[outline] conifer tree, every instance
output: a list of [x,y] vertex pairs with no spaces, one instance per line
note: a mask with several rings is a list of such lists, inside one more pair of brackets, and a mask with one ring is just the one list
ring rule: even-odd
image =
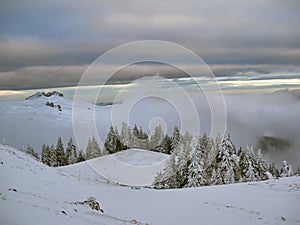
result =
[[198,140],[194,140],[195,144],[193,144],[193,148],[190,155],[190,161],[189,169],[188,182],[187,186],[190,187],[197,187],[206,185],[207,182],[205,177],[204,168],[204,156],[205,152],[204,148],[206,147],[208,143],[206,145],[206,137],[204,137],[204,139],[200,137]]
[[107,152],[111,154],[112,153],[114,153],[124,149],[124,147],[120,141],[120,140],[116,133],[115,129],[111,126],[110,125],[109,133],[108,131],[107,137],[104,144],[104,147]]
[[169,159],[164,170],[161,172],[159,172],[154,181],[154,187],[160,189],[165,189],[163,188],[170,189],[177,188],[179,187],[178,180],[178,169],[176,159],[176,151],[172,151],[174,152],[171,154]]
[[123,122],[122,125],[120,136],[120,140],[122,144],[123,144],[125,148],[129,148],[130,147],[132,138],[131,129],[128,124],[127,124]]
[[93,136],[91,143],[91,157],[94,158],[99,157],[101,156],[101,152],[100,147],[95,137]]
[[39,160],[39,157],[37,152],[35,152],[33,148],[29,145],[28,144],[26,151],[25,150],[26,153],[31,155],[31,157],[32,155],[34,159],[35,158],[37,160]]
[[178,153],[178,179],[179,187],[183,187],[187,185],[188,181],[189,170],[190,160],[190,153],[192,149],[192,139],[191,135],[187,132],[184,136],[181,137],[180,141],[176,150]]
[[170,137],[166,134],[163,139],[161,143],[157,148],[158,152],[159,152],[167,154],[171,154],[172,149],[171,145],[172,141]]
[[271,162],[269,166],[268,172],[269,171],[270,172],[272,176],[276,178],[280,177],[280,172],[279,171],[276,167],[274,162]]
[[78,158],[77,156],[77,161],[76,162],[78,163],[86,160],[85,159],[83,152],[81,151],[83,150],[79,151]]
[[260,148],[257,152],[257,155],[254,155],[254,158],[256,169],[258,173],[259,180],[264,180],[268,179],[266,172],[267,172],[267,164],[265,160],[263,159],[262,154]]
[[63,166],[67,164],[66,158],[65,155],[64,147],[62,142],[62,138],[60,137],[59,136],[56,148],[56,154],[57,166]]
[[52,167],[56,167],[57,165],[57,163],[56,150],[53,144],[52,146],[51,144],[50,149],[50,166]]
[[155,128],[153,135],[151,135],[150,142],[150,149],[158,151],[159,147],[162,144],[164,136],[164,133],[163,133],[161,125],[160,125],[156,127]]
[[42,163],[47,165],[50,166],[50,156],[51,158],[50,152],[50,148],[49,146],[44,144],[42,147],[41,155],[41,159]]
[[77,154],[76,147],[73,142],[72,138],[70,138],[66,148],[66,155],[67,163],[70,164],[76,163],[77,159]]
[[280,176],[282,177],[286,177],[293,176],[292,166],[288,164],[286,160],[284,160],[282,164],[282,166],[280,172]]
[[180,136],[180,133],[179,128],[176,126],[175,126],[172,134],[171,141],[172,141],[171,144],[171,152],[174,151],[178,144],[179,144],[181,134]]
[[90,139],[89,137],[88,143],[86,149],[85,155],[85,159],[88,160],[92,158],[92,144]]
[[212,179],[214,184],[227,184],[234,183],[235,179],[235,175],[234,168],[236,165],[236,155],[234,155],[233,150],[233,145],[230,134],[226,131],[221,142],[219,145],[218,153],[216,159],[215,167],[215,171]]

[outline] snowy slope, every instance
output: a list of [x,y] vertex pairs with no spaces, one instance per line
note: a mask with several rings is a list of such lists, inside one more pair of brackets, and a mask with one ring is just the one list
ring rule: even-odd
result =
[[[32,224],[138,224],[138,221],[154,225],[179,225],[186,224],[190,225],[207,224],[291,224],[289,225],[300,224],[299,208],[300,204],[300,177],[294,177],[262,182],[226,185],[187,189],[172,190],[134,189],[127,187],[121,187],[107,184],[99,174],[95,173],[84,163],[77,164],[60,168],[50,168],[37,162],[27,155],[10,147],[0,145],[0,224]],[[95,197],[105,213],[93,210],[86,206],[72,204],[73,202],[82,201],[91,196]],[[134,159],[129,163],[134,163]]]
[[[108,185],[99,177],[86,165],[83,163],[76,165],[76,169],[80,170],[79,176],[73,176],[75,167],[63,168],[50,168],[36,161],[26,154],[11,147],[0,145],[0,159],[1,165],[0,169],[1,173],[0,177],[1,181],[0,188],[0,224],[73,224],[137,224],[133,221],[129,221],[112,216],[108,213],[103,214],[84,205],[77,205],[73,203],[83,201],[92,196],[99,200],[102,208],[100,197],[103,194],[99,188],[107,189]],[[94,179],[91,179],[94,174]]]
[[119,152],[112,155],[106,155],[102,157],[95,159],[89,160],[88,163],[92,168],[104,177],[111,181],[115,183],[126,185],[137,186],[152,186],[154,179],[158,172],[164,169],[169,156],[165,154],[138,149],[130,149],[128,150]]
[[[0,107],[0,125],[1,123],[0,134],[1,142],[3,141],[8,144],[14,145],[20,148],[24,146],[25,148],[29,143],[36,151],[40,151],[42,144],[56,144],[58,136],[62,136],[65,141],[74,136],[72,134],[71,117],[72,101],[58,96],[44,97],[46,96],[39,96],[41,97],[30,99],[23,101],[1,102]],[[56,108],[53,108],[46,105],[46,101],[53,102],[62,106],[62,111],[60,111]]]

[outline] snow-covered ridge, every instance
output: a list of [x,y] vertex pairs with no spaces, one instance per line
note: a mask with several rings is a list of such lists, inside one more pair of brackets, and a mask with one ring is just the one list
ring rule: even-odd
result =
[[33,95],[30,96],[25,99],[26,100],[30,100],[39,98],[43,96],[45,97],[49,97],[54,96],[62,97],[65,96],[61,93],[57,91],[54,91],[50,92],[38,92]]

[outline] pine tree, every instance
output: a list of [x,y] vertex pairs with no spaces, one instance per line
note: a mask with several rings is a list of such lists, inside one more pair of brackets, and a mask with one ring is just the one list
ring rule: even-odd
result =
[[63,166],[67,164],[66,158],[65,156],[64,147],[62,142],[62,138],[60,137],[59,136],[56,148],[56,154],[57,166]]
[[157,147],[157,151],[163,153],[167,154],[171,154],[172,149],[171,145],[172,141],[170,137],[166,134],[164,137],[164,138],[160,145]]
[[178,179],[179,187],[183,187],[187,185],[188,181],[189,170],[190,160],[190,153],[192,149],[192,139],[191,135],[187,132],[184,136],[181,137],[180,141],[176,150],[178,153]]
[[241,149],[239,155],[240,161],[239,159],[240,175],[240,179],[237,181],[244,182],[249,182],[258,181],[263,179],[264,178],[260,177],[260,162],[258,162],[258,157],[255,156],[253,151],[252,147],[247,146],[246,149],[247,150]]
[[172,140],[171,145],[171,152],[175,150],[178,144],[179,144],[181,134],[180,136],[180,133],[179,128],[176,126],[175,125],[171,139]]
[[84,152],[83,154],[82,150],[80,150],[76,161],[78,163],[86,160],[84,156]]
[[42,163],[47,165],[50,166],[50,148],[49,146],[44,144],[42,147],[41,155],[41,159]]
[[26,153],[31,155],[34,159],[39,160],[39,157],[37,152],[35,152],[33,148],[29,145],[28,144],[26,151],[25,150]]
[[155,178],[154,177],[154,181],[153,184],[154,188],[159,189],[164,189],[165,187],[165,183],[166,183],[163,178],[164,178],[163,176],[163,172],[161,171],[159,171]]
[[116,133],[113,127],[111,125],[104,144],[104,147],[107,152],[111,154],[119,151],[125,149]]
[[66,152],[66,156],[67,162],[68,164],[72,164],[76,163],[77,159],[77,154],[76,147],[73,142],[72,138],[70,138],[68,143],[67,145]]
[[164,138],[164,133],[163,133],[161,125],[160,125],[156,127],[155,128],[153,135],[151,135],[150,142],[150,149],[152,150],[156,150],[157,152],[162,143]]
[[130,148],[139,148],[139,131],[136,124],[135,124],[132,130],[132,133],[130,143]]
[[55,167],[57,166],[57,163],[56,150],[53,144],[52,146],[51,144],[50,149],[50,165],[48,166]]
[[233,153],[233,145],[230,134],[226,131],[221,142],[219,145],[218,153],[216,159],[215,167],[215,171],[212,178],[214,184],[227,184],[234,183],[235,179],[235,173],[234,169],[237,165],[236,160],[237,156]]
[[176,151],[172,151],[174,152],[171,154],[169,159],[163,172],[159,172],[154,181],[154,187],[160,189],[167,189],[178,188],[179,186],[177,176],[178,178],[178,169],[176,159]]
[[92,156],[92,144],[90,139],[89,138],[88,143],[86,149],[85,155],[85,159],[88,160],[92,158],[91,154]]
[[99,157],[101,156],[101,152],[100,147],[95,137],[93,136],[91,143],[91,157],[94,158]]
[[257,155],[254,155],[254,158],[256,169],[258,173],[259,180],[267,180],[268,178],[267,173],[266,175],[267,169],[267,164],[265,160],[263,159],[262,154],[260,148],[257,153]]
[[204,168],[204,156],[205,152],[204,148],[207,147],[208,142],[206,143],[206,137],[204,137],[205,139],[204,139],[200,137],[195,141],[194,139],[195,144],[193,144],[193,148],[190,155],[190,161],[189,169],[188,182],[187,186],[190,187],[197,187],[206,185],[207,181],[205,177]]
[[289,177],[294,175],[292,168],[292,167],[290,164],[288,167],[288,171],[287,176],[289,176]]
[[296,176],[300,176],[300,167],[298,166],[296,171],[295,174]]
[[134,137],[139,138],[139,130],[136,124],[135,124],[133,129],[132,134]]
[[282,177],[286,177],[293,176],[294,174],[292,168],[292,166],[290,164],[289,165],[285,159],[282,164],[282,167],[280,171],[280,176]]
[[129,124],[127,124],[123,122],[122,125],[120,136],[120,140],[122,144],[123,144],[125,148],[130,148],[132,138],[131,129],[128,125]]

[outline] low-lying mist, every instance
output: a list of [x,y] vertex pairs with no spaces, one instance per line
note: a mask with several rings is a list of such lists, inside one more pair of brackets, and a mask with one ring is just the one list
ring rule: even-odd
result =
[[[286,90],[273,93],[263,94],[234,94],[224,96],[227,113],[227,128],[230,132],[237,147],[241,146],[252,145],[256,150],[260,147],[265,159],[275,162],[279,167],[284,159],[295,166],[300,164],[300,91],[290,91]],[[142,126],[144,131],[151,133],[150,124],[153,120],[152,119],[158,117],[162,123],[163,129],[170,135],[175,125],[181,128],[180,116],[173,105],[166,100],[153,97],[148,97],[139,101],[131,108],[129,122],[132,127],[135,124]],[[209,104],[204,94],[193,96],[199,114],[200,122],[200,133],[210,133],[211,125],[211,114]],[[190,124],[194,122],[195,118],[193,117],[184,116],[184,122]],[[269,143],[265,140],[273,140]],[[261,144],[264,139],[264,145]],[[277,144],[274,145],[274,140]],[[182,102],[183,105],[187,103]]]

